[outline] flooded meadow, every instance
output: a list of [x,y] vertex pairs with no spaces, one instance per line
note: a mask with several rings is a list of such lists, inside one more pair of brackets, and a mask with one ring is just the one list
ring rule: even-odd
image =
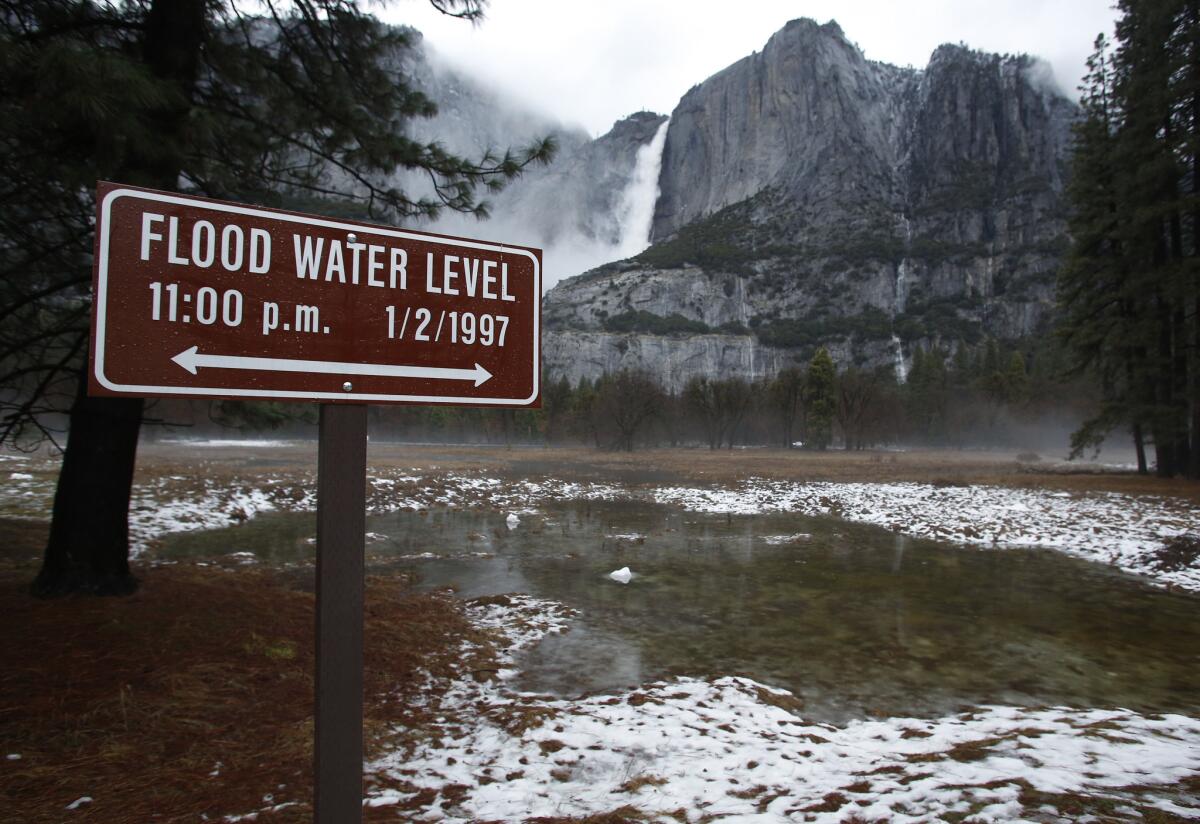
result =
[[[565,697],[628,688],[667,677],[742,675],[789,690],[802,701],[806,717],[839,724],[855,718],[939,714],[979,704],[1119,706],[1146,712],[1200,712],[1200,610],[1195,596],[1165,592],[1132,575],[1047,550],[973,550],[825,517],[704,514],[647,502],[622,500],[579,503],[548,500],[510,526],[507,513],[456,508],[376,514],[368,519],[370,572],[404,571],[428,588],[450,587],[466,599],[517,592],[564,604],[579,613],[569,632],[546,639],[519,659],[518,688]],[[297,564],[313,559],[315,522],[311,513],[266,513],[246,523],[219,530],[168,535],[154,557],[165,560],[229,555],[271,564]],[[627,584],[608,577],[625,566],[633,573]]]
[[[366,765],[368,806],[374,817],[448,821],[621,814],[621,820],[971,821],[1190,818],[1200,814],[1200,569],[1196,563],[1160,563],[1162,547],[1196,531],[1200,507],[1193,496],[1146,491],[1121,478],[1095,484],[1066,473],[1033,479],[975,456],[937,460],[935,471],[833,456],[823,477],[804,456],[732,455],[737,468],[717,476],[714,456],[680,450],[674,462],[584,462],[539,451],[426,450],[411,463],[400,448],[372,460],[367,478],[366,572],[425,590],[451,593],[500,663],[471,670],[479,642],[466,640],[454,675],[427,673],[417,726],[396,726],[381,754]],[[131,523],[137,563],[151,577],[156,566],[189,565],[236,575],[243,569],[271,570],[295,589],[312,589],[315,552],[315,466],[304,446],[225,446],[151,449],[138,474]],[[9,518],[46,516],[54,468],[28,458],[6,462],[9,480],[0,513]]]

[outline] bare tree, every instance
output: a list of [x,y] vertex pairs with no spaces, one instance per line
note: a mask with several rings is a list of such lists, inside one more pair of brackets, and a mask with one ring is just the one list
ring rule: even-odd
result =
[[769,404],[780,425],[783,447],[792,448],[798,434],[803,439],[804,421],[804,374],[796,367],[789,367],[780,371],[776,377],[770,382],[768,390]]
[[838,377],[836,416],[843,435],[846,450],[863,449],[865,437],[882,395],[882,383],[878,372],[868,372],[851,365],[847,370]]
[[689,381],[684,390],[684,399],[688,408],[699,417],[704,428],[710,449],[716,450],[725,442],[732,448],[735,432],[750,406],[753,394],[749,385],[745,380],[738,378],[715,380],[697,377]]
[[664,408],[665,395],[660,385],[649,373],[641,370],[623,370],[612,375],[605,375],[597,383],[596,398],[592,411],[593,418],[598,433],[607,430],[611,433],[609,441],[615,449],[633,452],[638,432],[654,417]]

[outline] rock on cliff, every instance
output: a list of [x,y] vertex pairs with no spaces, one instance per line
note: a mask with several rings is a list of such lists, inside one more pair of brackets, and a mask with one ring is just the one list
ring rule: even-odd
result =
[[[662,373],[658,350],[627,335],[668,337],[677,362],[705,362],[715,333],[739,354],[719,360],[718,374],[745,374],[746,364],[769,365],[807,358],[816,345],[828,345],[843,362],[895,362],[900,375],[913,345],[974,343],[986,336],[1013,339],[1035,334],[1052,308],[1054,272],[1067,243],[1062,192],[1074,104],[1054,88],[1047,65],[1026,56],[998,56],[949,45],[936,49],[926,69],[901,68],[867,60],[836,25],[797,19],[775,34],[765,47],[685,93],[667,128],[650,248],[634,259],[604,266],[562,284],[545,296],[547,329],[597,334],[589,361],[645,367]],[[577,370],[559,337],[549,335],[545,360],[550,370]],[[626,346],[619,359],[598,353],[597,346]],[[573,335],[569,347],[583,346]]]

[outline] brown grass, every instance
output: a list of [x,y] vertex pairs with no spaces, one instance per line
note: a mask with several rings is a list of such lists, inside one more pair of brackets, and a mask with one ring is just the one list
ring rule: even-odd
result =
[[[0,760],[0,804],[5,822],[102,822],[193,821],[261,809],[270,793],[274,803],[301,802],[259,821],[308,821],[311,817],[312,672],[313,596],[286,586],[269,573],[244,569],[234,572],[182,565],[142,571],[142,589],[128,598],[72,598],[40,602],[24,593],[35,567],[8,561],[0,572],[0,607],[8,624],[0,654],[0,734],[4,754],[21,753],[21,760]],[[488,651],[487,638],[473,631],[455,602],[443,594],[415,594],[396,581],[368,581],[365,676],[368,753],[379,744],[390,724],[403,720],[418,728],[422,719],[403,698],[419,686],[415,676],[420,667],[445,676],[453,670],[460,642],[468,637]],[[95,800],[68,814],[64,807],[84,795]]]
[[645,787],[655,787],[662,786],[668,783],[667,779],[650,774],[641,774],[626,781],[613,792],[634,794]]
[[[435,474],[484,470],[526,475],[551,475],[574,480],[622,480],[657,482],[666,477],[698,483],[728,484],[751,476],[790,480],[913,482],[956,484],[978,483],[1079,492],[1096,490],[1174,496],[1200,503],[1200,482],[1139,476],[1132,472],[1102,471],[1093,465],[1019,461],[1019,451],[924,449],[900,452],[830,450],[822,452],[765,448],[714,451],[702,448],[662,448],[615,454],[586,447],[420,446],[371,442],[368,456],[371,466],[401,468]],[[206,471],[232,474],[261,472],[261,460],[270,458],[272,473],[315,470],[315,444],[301,444],[253,451],[251,457],[238,447],[206,448]],[[176,444],[149,444],[139,451],[139,472],[148,476],[176,473],[180,461],[195,462],[194,448]]]
[[524,824],[637,824],[648,820],[648,816],[632,806],[625,805],[609,812],[579,817],[533,817],[525,819]]
[[949,485],[980,483],[1025,488],[1045,488],[1073,492],[1099,490],[1139,494],[1178,496],[1200,504],[1200,483],[1074,466],[1021,463],[1014,452],[988,451],[918,450],[903,452],[847,452],[840,450],[817,452],[777,449],[719,450],[674,448],[642,450],[632,453],[609,453],[586,448],[514,449],[471,447],[414,448],[381,446],[372,448],[372,462],[380,465],[399,464],[416,467],[435,465],[441,469],[489,467],[530,469],[531,462],[547,466],[547,472],[569,478],[627,476],[634,479],[650,470],[677,476],[698,483],[731,483],[749,477],[810,481],[857,481],[942,483]]

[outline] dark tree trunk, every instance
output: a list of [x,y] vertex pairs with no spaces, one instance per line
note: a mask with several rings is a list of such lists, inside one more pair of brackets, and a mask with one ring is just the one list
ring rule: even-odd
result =
[[1135,422],[1132,427],[1132,434],[1135,447],[1138,471],[1138,474],[1144,475],[1148,474],[1148,470],[1143,430],[1140,423]]
[[1178,405],[1172,412],[1172,419],[1175,425],[1175,473],[1187,477],[1194,477],[1191,472],[1191,453],[1189,436],[1191,411],[1189,401],[1191,388],[1188,372],[1190,354],[1189,350],[1188,330],[1184,311],[1181,303],[1173,315],[1172,326],[1174,342],[1174,357],[1172,367],[1174,382],[1174,396]]
[[[1188,476],[1192,479],[1200,479],[1200,296],[1195,301],[1192,321],[1193,343],[1191,385],[1191,436],[1188,471]],[[1196,231],[1200,231],[1200,222],[1196,226]],[[1200,288],[1199,283],[1196,288]]]
[[[130,572],[128,561],[128,514],[144,398],[88,397],[86,364],[70,415],[70,428],[54,501],[51,528],[42,567],[31,588],[34,594],[45,597],[81,592],[100,594],[128,594],[136,589],[137,580]],[[170,190],[176,188],[184,157],[184,134],[192,102],[205,30],[206,0],[153,0],[145,18],[141,57],[156,77],[169,83],[178,94],[151,115],[161,140],[149,154],[129,157],[120,173],[120,181]]]
[[42,567],[32,587],[35,596],[50,597],[78,591],[104,595],[127,594],[136,589],[137,581],[130,572],[128,561],[128,515],[138,437],[144,402],[142,398],[99,398],[86,395],[86,373],[70,415],[70,431],[54,502],[51,529]]

